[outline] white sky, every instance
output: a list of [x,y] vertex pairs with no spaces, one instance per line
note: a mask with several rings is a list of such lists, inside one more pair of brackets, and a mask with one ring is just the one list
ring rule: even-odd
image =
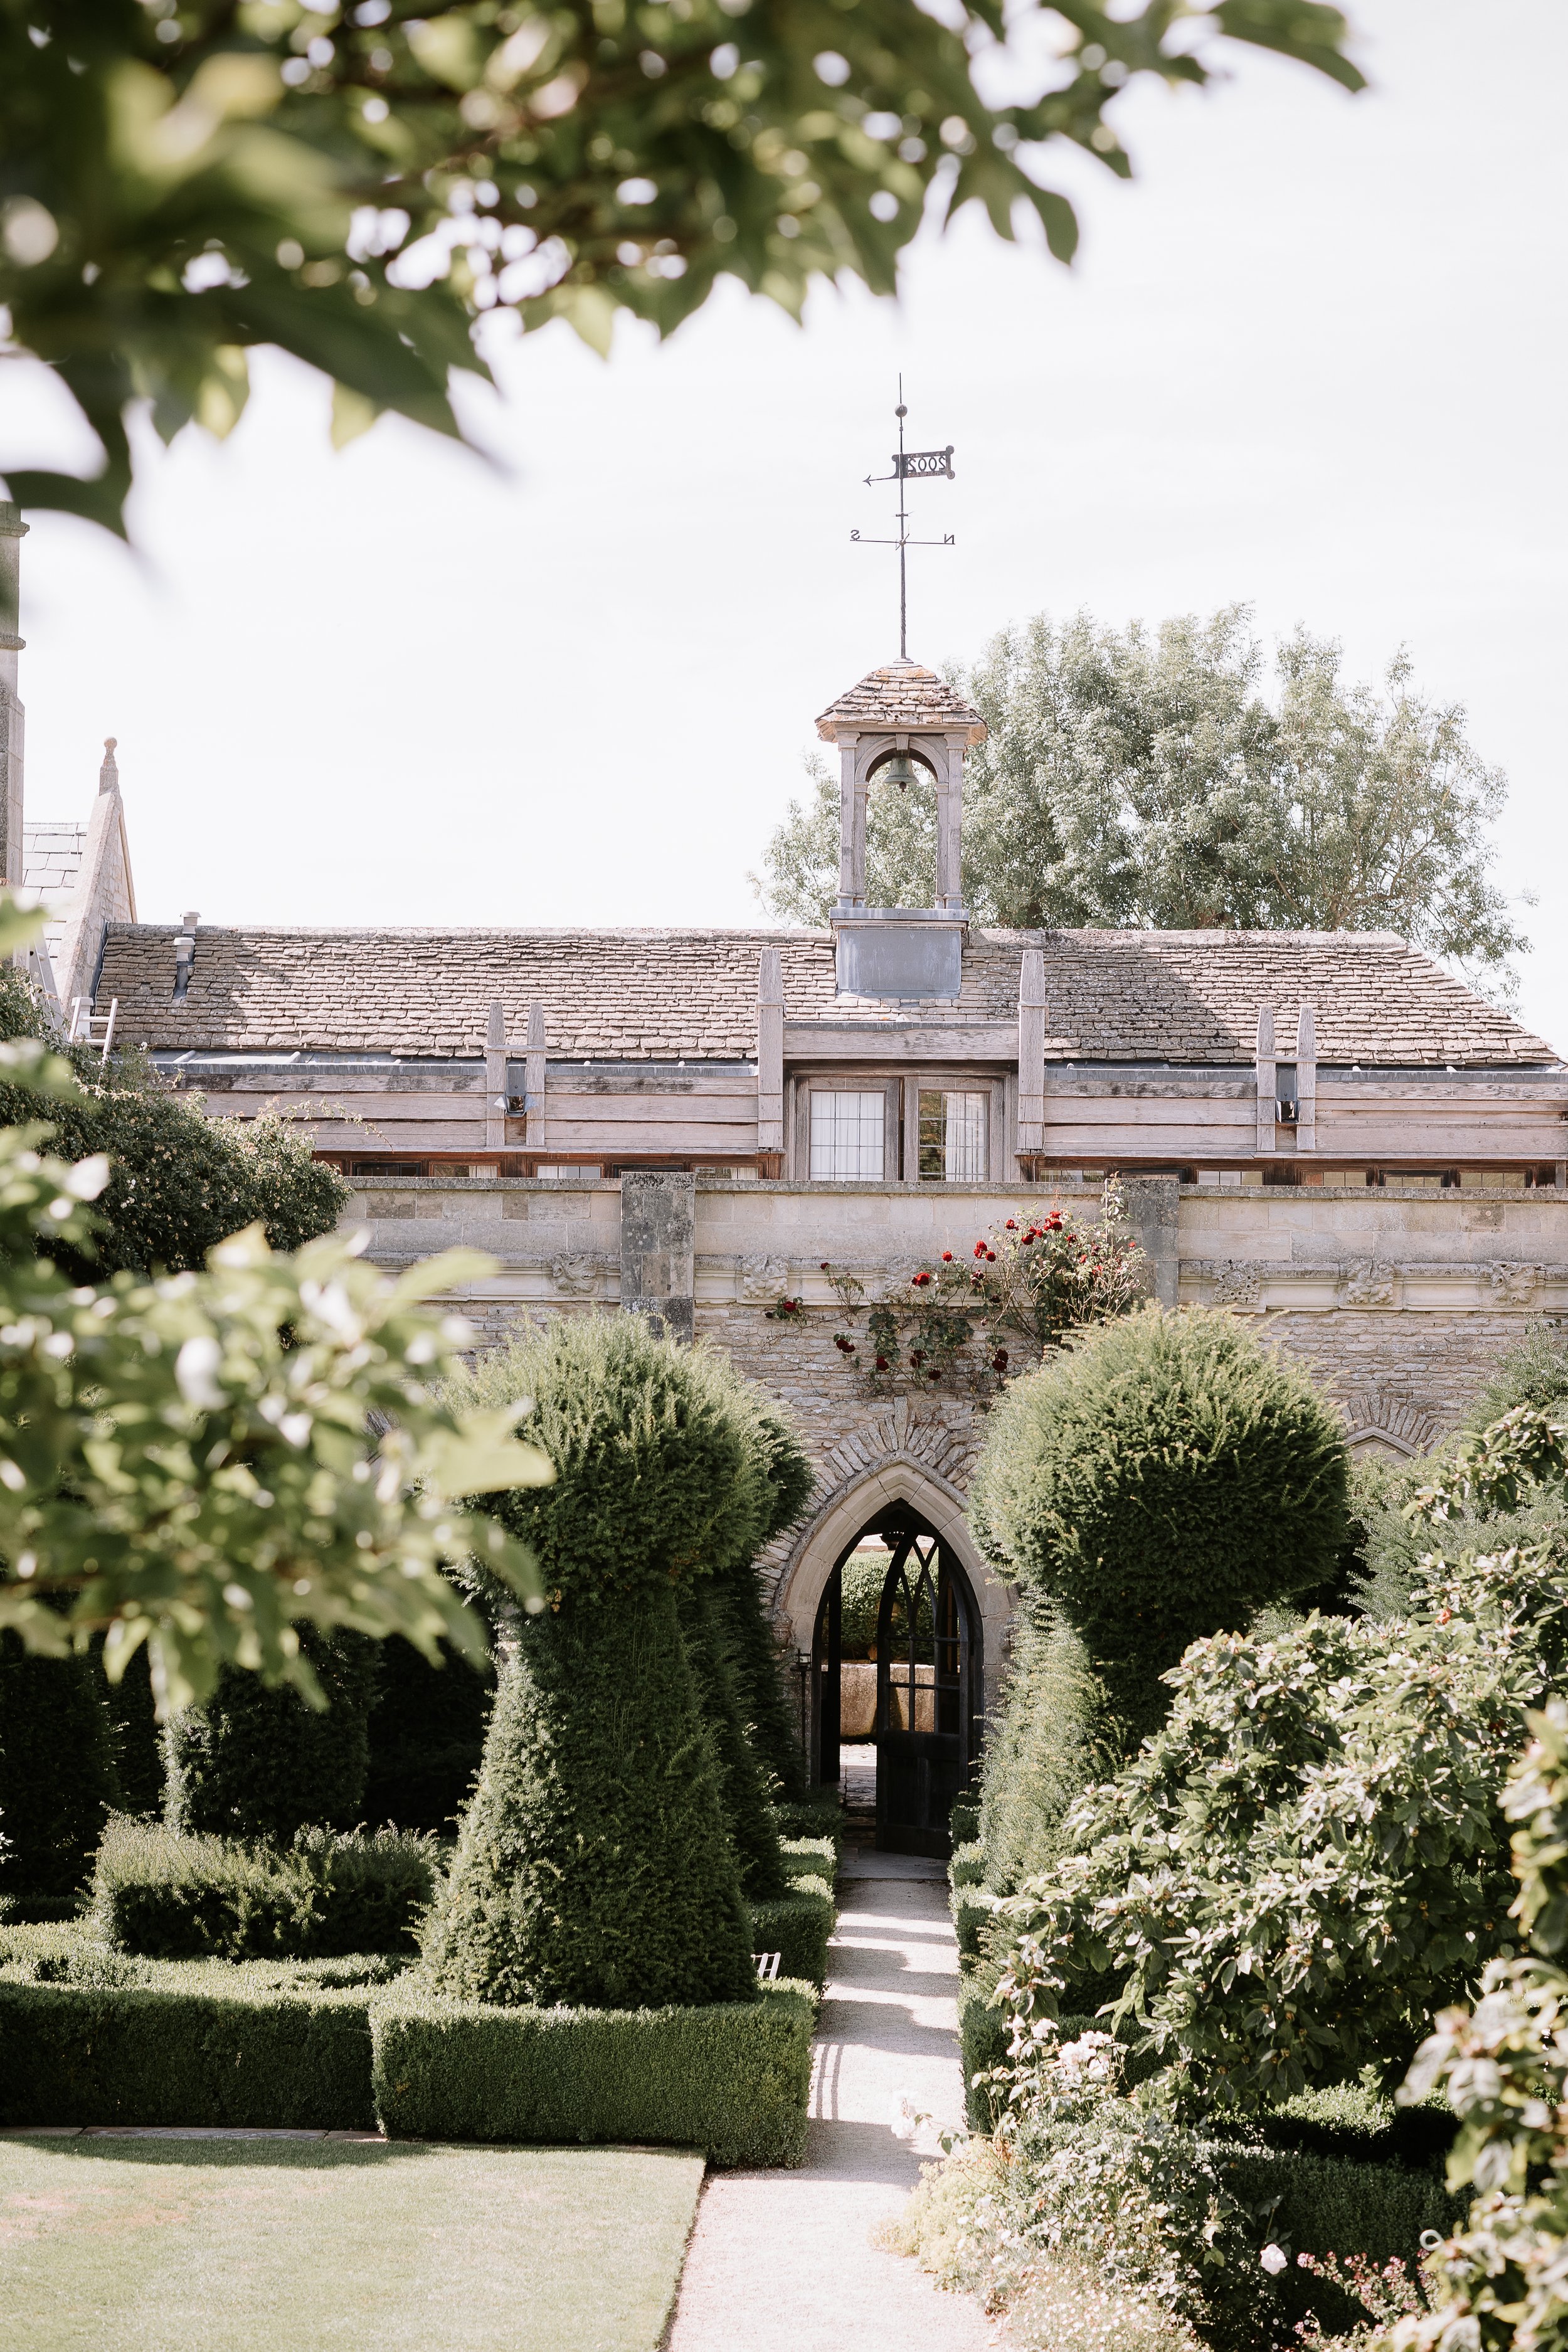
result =
[[[1477,746],[1511,777],[1502,879],[1535,892],[1524,1013],[1568,1047],[1568,909],[1562,781],[1565,586],[1563,94],[1568,88],[1568,12],[1559,0],[1360,0],[1351,8],[1373,91],[1357,100],[1283,62],[1239,58],[1233,82],[1205,96],[1133,93],[1119,117],[1141,174],[1130,189],[1073,155],[1058,171],[1083,198],[1084,244],[1073,271],[990,239],[976,218],[917,249],[899,306],[824,291],[800,331],[767,304],[722,296],[663,349],[625,326],[607,366],[558,326],[499,354],[505,395],[474,406],[498,469],[389,419],[340,458],[328,446],[324,389],[292,363],[261,358],[249,415],[222,448],[193,432],[151,460],[133,508],[139,558],[70,520],[39,518],[23,549],[30,812],[85,814],[105,733],[117,734],[142,918],[315,923],[745,923],[758,918],[744,876],[795,791],[816,711],[898,646],[890,557],[848,544],[850,528],[886,529],[888,495],[859,485],[886,467],[895,373],[906,373],[913,446],[956,444],[958,481],[921,492],[921,516],[958,546],[915,559],[910,653],[967,659],[1007,620],[1083,606],[1115,622],[1249,600],[1268,636],[1298,622],[1341,637],[1358,675],[1408,644],[1423,688],[1468,705]],[[69,460],[69,439],[19,368],[0,381],[14,461]]]

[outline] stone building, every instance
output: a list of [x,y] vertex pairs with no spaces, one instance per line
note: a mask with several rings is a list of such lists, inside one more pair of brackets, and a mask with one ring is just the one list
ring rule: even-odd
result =
[[[453,1243],[479,1246],[496,1267],[462,1302],[487,1338],[525,1317],[621,1305],[717,1342],[798,1414],[819,1473],[812,1511],[765,1567],[820,1769],[837,1769],[839,1570],[860,1545],[888,1548],[890,1599],[930,1576],[925,1651],[879,1656],[879,1807],[887,1841],[941,1850],[947,1801],[970,1759],[1005,1651],[1008,1603],[968,1532],[965,1487],[984,1423],[983,1381],[867,1375],[833,1343],[846,1318],[825,1264],[876,1301],[908,1304],[911,1272],[1016,1212],[1062,1200],[1094,1214],[1103,1178],[1117,1174],[1163,1300],[1226,1305],[1303,1358],[1342,1405],[1352,1446],[1409,1455],[1447,1430],[1528,1318],[1568,1310],[1568,1073],[1553,1049],[1392,935],[982,931],[966,919],[960,882],[963,761],[984,725],[936,675],[904,661],[873,671],[818,720],[842,767],[841,892],[826,929],[310,929],[136,922],[132,907],[99,897],[65,957],[68,992],[90,966],[92,1007],[215,1113],[243,1118],[279,1107],[346,1172],[376,1262],[398,1266]],[[935,783],[940,822],[931,905],[883,910],[864,902],[868,793],[920,772]]]

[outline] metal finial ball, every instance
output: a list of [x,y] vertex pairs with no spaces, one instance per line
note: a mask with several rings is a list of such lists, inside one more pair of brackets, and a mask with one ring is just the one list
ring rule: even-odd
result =
[[907,407],[901,404],[896,407],[895,413],[896,416],[901,419],[907,415]]

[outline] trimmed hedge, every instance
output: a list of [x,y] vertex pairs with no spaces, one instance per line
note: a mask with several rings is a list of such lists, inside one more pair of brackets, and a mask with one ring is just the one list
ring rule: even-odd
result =
[[748,1731],[738,1685],[728,1621],[716,1604],[710,1579],[678,1587],[676,1603],[698,1706],[705,1727],[725,1825],[735,1859],[742,1894],[749,1900],[772,1900],[783,1895],[787,1882],[777,1828],[769,1801],[769,1782]]
[[1154,1304],[1072,1336],[1073,1341],[998,1399],[971,1487],[970,1517],[982,1546],[1010,1579],[1043,1595],[1079,1636],[1113,1717],[1131,1745],[1161,1725],[1172,1696],[1161,1678],[1195,1638],[1245,1625],[1258,1609],[1321,1585],[1336,1571],[1349,1529],[1344,1424],[1301,1369],[1276,1356],[1223,1308],[1168,1313]]
[[516,2009],[445,2002],[403,1983],[379,2000],[373,2012],[374,2104],[383,2126],[394,2137],[526,2143],[626,2142],[698,2147],[716,2168],[795,2165],[805,2158],[815,2001],[807,1987],[781,1983],[754,2002],[632,2011]]
[[68,1902],[91,1874],[92,1858],[109,1812],[119,1801],[111,1728],[100,1671],[90,1654],[55,1658],[24,1653],[19,1635],[0,1632],[0,1897],[12,1896],[32,1910],[39,1898]]
[[954,1844],[949,1863],[949,1885],[952,1890],[984,1885],[985,1878],[985,1859],[984,1846],[977,1840]]
[[991,2131],[997,2121],[997,2111],[989,2091],[975,2088],[974,2076],[1005,2063],[1010,2036],[1009,2022],[1001,2011],[989,2005],[989,1997],[995,1980],[994,1970],[987,1969],[971,1973],[961,1981],[957,2000],[959,2027],[965,2095],[966,2120],[974,2131]]
[[363,1990],[216,1995],[148,1989],[0,1981],[0,2123],[14,2126],[43,2124],[236,2126],[252,2128],[373,2128],[370,2007]]
[[976,1961],[985,1949],[984,1937],[994,1918],[1000,1898],[983,1885],[959,1885],[952,1889],[951,1905],[957,1937],[961,1965]]
[[502,1658],[479,1783],[423,1937],[428,1979],[451,2000],[633,2009],[685,2001],[743,2002],[755,1990],[750,1933],[671,1586],[595,1601],[578,1595],[522,1623]]
[[798,1801],[787,1800],[775,1804],[773,1810],[782,1838],[790,1841],[801,1839],[831,1839],[837,1854],[841,1858],[845,1832],[845,1818],[837,1788],[824,1790],[820,1796]]
[[[1424,2231],[1446,2236],[1464,2223],[1470,2198],[1448,2193],[1438,2171],[1304,2151],[1209,2143],[1205,2151],[1215,2159],[1226,2185],[1266,2223],[1268,2235],[1292,2252],[1364,2254],[1380,2267],[1397,2256],[1415,2271]],[[1359,2305],[1303,2273],[1292,2263],[1274,2284],[1285,2320],[1292,2323],[1313,2312],[1331,2327],[1344,2328],[1365,2319]]]
[[225,1666],[209,1701],[174,1716],[166,1729],[166,1819],[175,1831],[287,1842],[303,1826],[350,1829],[362,1819],[369,1761],[367,1722],[378,1676],[380,1643],[359,1633],[300,1627],[300,1647],[316,1674],[328,1703],[324,1709],[311,1708],[292,1685],[267,1686],[256,1672]]
[[477,1780],[494,1690],[493,1669],[480,1671],[447,1644],[441,1644],[443,1664],[436,1667],[399,1634],[381,1643],[379,1686],[368,1720],[369,1762],[363,1797],[363,1819],[372,1824],[392,1823],[404,1830],[445,1833],[462,1812]]
[[158,1958],[324,1958],[371,1952],[415,1952],[420,1921],[433,1898],[439,1875],[435,1850],[426,1839],[393,1832],[340,1837],[326,1832],[301,1832],[291,1848],[250,1847],[219,1838],[189,1836],[122,1819],[110,1822],[99,1854],[93,1889],[99,1932],[122,1950]]
[[782,1896],[750,1905],[752,1948],[757,1953],[779,1951],[781,1977],[808,1980],[820,1989],[826,1981],[828,1944],[837,1917],[830,1882],[823,1877],[803,1876]]
[[840,1858],[839,1842],[826,1836],[782,1839],[780,1849],[786,1878],[793,1882],[809,1878],[821,1878],[831,1887],[837,1878]]

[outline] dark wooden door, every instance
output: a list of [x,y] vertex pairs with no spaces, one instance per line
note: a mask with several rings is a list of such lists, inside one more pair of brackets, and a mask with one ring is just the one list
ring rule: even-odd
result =
[[814,1632],[810,1742],[813,1777],[819,1783],[837,1786],[840,1774],[842,1564],[832,1572],[820,1601]]
[[949,1819],[953,1801],[969,1783],[974,1748],[978,1661],[973,1603],[963,1571],[934,1533],[912,1517],[880,1529],[893,1554],[884,1585],[878,1628],[877,1844],[880,1850],[946,1858],[951,1851]]

